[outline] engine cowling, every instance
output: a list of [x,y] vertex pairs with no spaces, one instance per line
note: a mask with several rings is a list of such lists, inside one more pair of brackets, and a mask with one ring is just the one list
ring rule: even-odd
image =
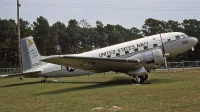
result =
[[161,49],[153,49],[155,50],[148,51],[135,55],[132,57],[130,58],[136,58],[140,60],[142,62],[144,62],[148,64],[155,63],[153,64],[159,65],[163,64],[164,61],[163,56]]

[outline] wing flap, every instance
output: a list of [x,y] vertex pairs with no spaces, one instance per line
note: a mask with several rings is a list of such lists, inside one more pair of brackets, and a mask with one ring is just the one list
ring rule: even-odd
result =
[[128,65],[132,66],[135,65],[140,62],[139,60],[134,58],[135,59],[119,58],[106,58],[92,57],[76,56],[66,55],[64,56],[52,56],[45,59],[41,60],[42,61],[55,64],[66,66],[68,66],[80,69],[99,72],[113,71],[117,71],[115,70],[122,68],[122,66],[126,66]]

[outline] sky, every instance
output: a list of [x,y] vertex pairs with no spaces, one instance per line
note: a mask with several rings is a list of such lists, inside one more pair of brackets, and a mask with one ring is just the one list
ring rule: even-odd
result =
[[[96,27],[96,20],[101,21],[105,25],[109,24],[116,25],[118,24],[126,28],[136,27],[140,30],[146,19],[153,18],[158,20],[162,20],[166,21],[171,20],[177,21],[181,23],[185,19],[195,19],[200,20],[200,0],[19,0],[20,6],[21,4],[20,11],[20,18],[29,22],[32,24],[40,15],[47,19],[50,25],[54,24],[58,21],[63,22],[67,26],[69,20],[74,19],[78,21],[85,19],[92,27]],[[12,19],[17,20],[17,0],[0,0],[0,19]]]

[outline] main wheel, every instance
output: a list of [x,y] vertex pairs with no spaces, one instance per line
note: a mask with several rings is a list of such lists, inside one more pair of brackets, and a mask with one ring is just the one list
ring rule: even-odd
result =
[[148,75],[146,75],[148,74],[144,75],[144,80],[147,80],[148,79]]
[[132,82],[136,84],[141,83],[143,83],[145,78],[144,76],[133,76],[132,81]]

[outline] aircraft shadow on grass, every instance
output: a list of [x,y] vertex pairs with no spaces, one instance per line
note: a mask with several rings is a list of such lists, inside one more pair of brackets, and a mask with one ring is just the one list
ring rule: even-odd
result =
[[[55,82],[54,84],[66,83],[77,84],[89,84],[91,85],[81,86],[75,87],[62,89],[54,91],[50,91],[37,94],[34,95],[44,95],[59,94],[69,92],[84,90],[99,88],[109,87],[114,86],[126,85],[130,85],[132,84],[132,80],[131,82],[130,78],[126,78],[116,77],[111,80],[106,82]],[[173,80],[159,79],[151,79],[147,81],[142,84],[143,85],[151,84],[152,81],[155,84],[167,83],[171,83],[172,81]],[[0,86],[1,87],[11,87],[15,86],[30,85],[41,84],[41,82],[37,81],[35,82],[28,82],[16,84],[12,84],[3,86]]]
[[[71,83],[75,84],[88,83],[88,84],[91,83],[95,83],[91,85],[90,85],[75,87],[62,89],[53,91],[45,92],[37,94],[34,95],[47,95],[58,94],[70,92],[84,90],[99,88],[109,87],[114,86],[129,85],[133,84],[132,83],[132,81],[128,78],[129,79],[121,78],[117,77],[119,78],[113,78],[112,80],[105,82],[64,82],[66,83]],[[168,79],[152,79],[148,80],[141,85],[146,85],[153,84],[151,83],[152,81],[154,85],[155,84],[170,83],[176,82],[176,81]],[[59,82],[62,83],[63,83],[63,82]]]
[[[114,86],[129,85],[133,84],[132,83],[132,82],[129,78],[127,79],[123,78],[119,79],[119,77],[117,78],[113,78],[112,80],[105,82],[65,82],[68,83],[78,84],[85,83],[95,83],[91,85],[90,85],[75,87],[62,89],[54,91],[45,92],[37,94],[34,95],[45,95],[58,94],[70,92],[84,90],[99,88],[109,87]],[[142,84],[142,85],[151,84],[149,81],[147,82]]]
[[[87,83],[85,84],[89,83],[87,84],[92,83],[96,84],[95,85],[91,85],[85,88],[87,89],[101,87],[106,86],[104,87],[111,85],[118,85],[127,84],[131,84],[131,83],[130,79],[123,79],[125,78],[119,79],[119,77],[116,78],[113,78],[112,80],[105,82],[54,82],[56,83],[49,81],[50,82],[56,84],[63,83],[67,83],[80,84]],[[32,82],[27,82],[15,84],[12,84],[1,86],[0,87],[10,87],[17,86],[30,85],[41,84],[41,82],[39,81],[36,81]],[[83,88],[84,90],[84,87],[81,87],[78,89]]]
[[[61,89],[59,90],[46,92],[37,94],[35,95],[45,95],[58,94],[70,92],[84,90],[99,88],[109,87],[114,86],[126,85],[130,85],[132,83],[130,79],[115,79],[105,82],[64,82],[67,83],[71,83],[76,84],[87,83],[92,85],[90,85],[82,86],[69,88]],[[90,84],[93,83],[95,84]],[[62,83],[61,81],[60,83]]]

